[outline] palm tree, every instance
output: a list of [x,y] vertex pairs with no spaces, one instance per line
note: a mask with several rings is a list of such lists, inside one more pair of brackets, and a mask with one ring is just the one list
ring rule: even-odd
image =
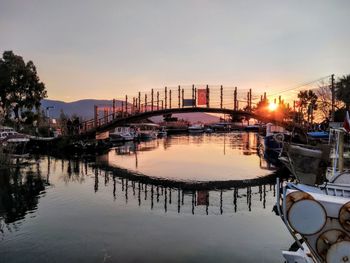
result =
[[348,76],[343,76],[343,77],[338,79],[335,86],[336,90],[336,95],[337,99],[342,101],[344,102],[346,106],[346,110],[349,110],[350,108],[350,75],[346,75]]
[[304,115],[304,108],[307,115],[307,121],[309,122],[311,116],[311,123],[313,120],[313,113],[317,108],[317,102],[318,96],[311,90],[307,90],[303,91],[300,91],[298,95],[298,97],[300,100],[300,106],[303,113]]

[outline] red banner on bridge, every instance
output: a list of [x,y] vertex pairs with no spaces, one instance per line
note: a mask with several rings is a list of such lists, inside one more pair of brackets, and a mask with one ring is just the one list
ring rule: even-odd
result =
[[205,89],[197,89],[197,105],[206,105],[207,103],[207,90]]

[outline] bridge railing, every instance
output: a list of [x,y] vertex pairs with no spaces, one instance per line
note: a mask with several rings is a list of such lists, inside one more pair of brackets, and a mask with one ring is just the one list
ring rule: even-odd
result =
[[[125,99],[119,100],[119,102],[114,99],[112,105],[104,106],[95,106],[94,115],[93,119],[82,122],[81,129],[83,133],[107,124],[115,119],[138,114],[145,112],[167,109],[190,107],[214,108],[250,111],[255,103],[262,97],[252,95],[252,90],[243,90],[233,86],[229,87],[220,85],[186,85],[174,87],[166,87],[163,89],[153,89],[149,92],[139,92],[134,97],[125,96]],[[266,94],[263,96],[266,98]]]

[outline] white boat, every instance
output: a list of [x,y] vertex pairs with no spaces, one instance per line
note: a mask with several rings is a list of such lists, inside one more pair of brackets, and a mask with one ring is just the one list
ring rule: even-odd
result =
[[159,125],[151,123],[138,123],[134,124],[129,125],[135,129],[135,131],[136,135],[138,139],[145,140],[156,139],[158,135]]
[[188,131],[191,133],[203,133],[204,131],[204,125],[202,124],[194,124],[188,127]]
[[[277,201],[276,205],[278,213],[289,231],[295,240],[299,248],[295,251],[284,251],[282,253],[287,262],[346,262],[350,261],[350,170],[348,169],[350,156],[349,151],[349,135],[342,129],[330,130],[329,145],[323,145],[313,148],[303,145],[292,145],[287,152],[287,165],[300,183],[296,184],[288,183],[282,187],[282,193],[280,193],[280,184],[278,180],[277,185]],[[323,164],[329,164],[324,160],[331,161],[332,165],[325,169]]]
[[348,262],[350,258],[350,185],[328,183],[318,187],[299,184],[286,183],[282,188],[282,192],[280,192],[280,184],[277,180],[277,201],[276,205],[278,214],[295,240],[298,249],[294,251],[283,251],[282,253],[287,262]]
[[12,128],[8,127],[1,127],[0,130],[0,141],[2,144],[13,143],[25,143],[29,141],[29,137],[27,135],[21,134],[13,130]]
[[212,128],[208,127],[207,128],[206,127],[204,131],[206,132],[204,133],[213,133],[214,131]]
[[111,142],[118,142],[131,141],[135,139],[135,135],[134,131],[131,127],[127,126],[122,126],[121,127],[117,127],[114,131],[109,133],[109,138]]
[[26,144],[30,141],[30,140],[28,136],[24,134],[18,133],[11,128],[7,127],[1,127],[0,130],[0,144],[4,149],[4,151],[13,154],[24,154]]

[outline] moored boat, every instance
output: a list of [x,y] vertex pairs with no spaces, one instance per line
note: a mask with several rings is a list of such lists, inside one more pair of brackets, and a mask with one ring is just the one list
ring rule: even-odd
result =
[[135,137],[134,130],[130,128],[132,127],[126,126],[122,126],[120,127],[116,127],[114,131],[109,133],[109,138],[111,142],[118,142],[131,141],[135,139]]
[[350,229],[349,225],[350,219],[350,185],[326,184],[318,187],[301,184],[286,183],[282,188],[282,192],[280,192],[280,185],[278,180],[277,185],[277,201],[276,205],[278,214],[295,240],[298,249],[295,251],[283,251],[282,253],[287,262],[348,262],[350,258]]
[[285,183],[280,194],[281,185],[277,179],[277,186],[278,191],[276,207],[279,215],[295,240],[298,247],[297,251],[285,251],[281,253],[288,262],[348,262],[350,258],[350,176],[349,164],[350,155],[349,135],[343,128],[330,130],[329,144],[321,144],[316,146],[289,144],[284,144],[284,155],[280,158],[287,166],[297,179],[298,183]]
[[232,130],[232,123],[224,122],[217,122],[219,123],[214,123],[210,125],[210,127],[213,131],[218,132],[228,132]]
[[324,145],[314,146],[297,144],[289,143],[283,143],[283,151],[279,159],[290,171],[293,176],[297,179],[299,183],[310,185],[321,184],[325,181],[326,172],[328,164],[330,148],[328,145]]
[[203,133],[204,131],[204,125],[202,124],[194,124],[188,127],[189,134],[190,133]]
[[269,123],[267,124],[266,125],[266,134],[264,138],[264,145],[266,154],[272,158],[276,160],[277,160],[282,150],[283,144],[283,143],[288,136],[289,138],[289,134],[283,127]]
[[28,136],[24,134],[19,133],[13,130],[12,128],[8,127],[1,127],[0,130],[0,144],[3,148],[4,146],[4,151],[9,153],[16,154],[23,154],[25,153],[25,149],[27,144],[30,140]]
[[143,140],[147,140],[156,139],[158,135],[158,133],[159,125],[152,123],[134,123],[136,124],[131,124],[129,125],[135,129],[135,133],[137,138]]

